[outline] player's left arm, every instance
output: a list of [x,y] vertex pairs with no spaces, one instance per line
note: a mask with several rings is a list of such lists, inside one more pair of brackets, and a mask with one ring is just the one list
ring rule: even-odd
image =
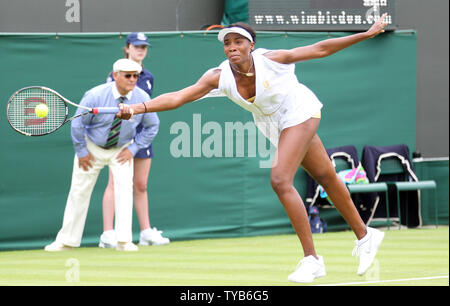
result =
[[384,29],[387,25],[384,20],[388,13],[385,13],[367,31],[343,37],[324,40],[311,45],[296,48],[288,50],[275,50],[264,54],[270,59],[280,63],[289,64],[307,60],[325,57],[333,54],[352,45],[373,37],[384,32]]
[[120,111],[117,115],[117,117],[127,120],[131,118],[133,114],[138,114],[152,112],[160,112],[174,109],[190,102],[196,101],[209,93],[214,89],[218,88],[218,86],[220,75],[220,69],[210,69],[194,84],[178,91],[163,94],[147,102],[130,105],[123,104],[119,105]]

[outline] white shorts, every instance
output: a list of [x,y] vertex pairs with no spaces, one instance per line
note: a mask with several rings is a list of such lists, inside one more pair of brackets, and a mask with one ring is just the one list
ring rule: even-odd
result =
[[277,147],[279,138],[283,129],[300,124],[313,117],[317,118],[323,105],[311,90],[302,84],[300,84],[299,90],[295,93],[289,96],[283,103],[277,111],[269,115],[265,115],[252,113],[253,115],[254,121],[259,130],[268,138],[275,147]]

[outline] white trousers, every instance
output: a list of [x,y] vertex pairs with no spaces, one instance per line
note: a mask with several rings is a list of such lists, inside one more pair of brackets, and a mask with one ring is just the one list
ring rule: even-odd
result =
[[128,145],[128,144],[120,148],[115,148],[107,150],[96,145],[87,138],[87,149],[96,160],[92,162],[93,166],[86,171],[79,167],[78,158],[75,153],[71,186],[69,194],[67,199],[62,228],[57,234],[56,241],[72,247],[76,247],[80,246],[91,196],[94,187],[101,169],[108,165],[113,174],[114,182],[115,216],[115,225],[116,237],[118,242],[132,242],[132,220],[133,198],[133,159],[129,162],[122,164],[118,163],[116,157],[122,149]]

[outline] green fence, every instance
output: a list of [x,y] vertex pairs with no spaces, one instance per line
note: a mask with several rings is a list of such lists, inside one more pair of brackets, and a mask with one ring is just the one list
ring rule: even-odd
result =
[[[3,103],[0,122],[1,151],[0,198],[0,249],[42,247],[53,239],[60,228],[71,178],[73,154],[69,124],[50,136],[31,138],[17,134],[9,126],[6,119],[6,101],[16,89],[32,85],[43,85],[54,89],[73,101],[79,101],[85,91],[105,81],[114,61],[121,57],[126,35],[118,33],[86,34],[0,34],[0,99]],[[161,124],[159,133],[154,142],[155,154],[149,180],[150,217],[152,225],[164,230],[164,234],[173,239],[182,239],[292,233],[288,218],[270,186],[269,169],[260,167],[266,157],[246,149],[242,152],[213,149],[216,154],[211,157],[211,138],[233,143],[238,136],[226,132],[228,127],[252,122],[251,114],[241,109],[225,98],[209,98],[173,111],[160,113]],[[416,33],[412,31],[389,33],[356,45],[342,52],[326,58],[297,64],[298,79],[313,90],[324,104],[323,118],[319,133],[326,147],[354,144],[359,150],[365,145],[388,145],[404,143],[415,149],[416,95]],[[155,74],[154,95],[179,89],[195,82],[207,69],[218,66],[225,58],[222,45],[217,40],[215,33],[192,32],[184,33],[149,33],[152,46],[149,50],[150,57],[143,64]],[[349,33],[266,33],[258,33],[257,46],[270,49],[289,48],[310,44],[323,39],[342,36]],[[99,179],[92,196],[82,245],[96,244],[102,231],[101,202],[107,177],[105,169]],[[300,170],[295,183],[302,195],[305,191],[305,173]],[[256,131],[249,128],[243,141],[255,136]],[[136,217],[133,224],[135,239],[139,229]],[[344,226],[338,222],[329,229],[339,229]],[[185,135],[189,141],[183,143],[179,142]]]

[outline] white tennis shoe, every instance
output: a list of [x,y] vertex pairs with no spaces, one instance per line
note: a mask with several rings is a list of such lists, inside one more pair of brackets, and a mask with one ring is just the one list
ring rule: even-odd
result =
[[117,242],[115,232],[114,230],[110,230],[102,233],[102,234],[100,237],[99,247],[102,248],[114,248],[117,246]]
[[162,231],[158,230],[156,229],[158,228],[148,228],[148,229],[141,231],[139,245],[143,246],[152,245],[165,245],[170,243],[170,240],[167,238],[162,236]]
[[137,251],[140,249],[134,243],[130,242],[118,242],[115,249],[118,251],[123,251],[130,252]]
[[302,259],[297,266],[296,270],[288,276],[288,281],[302,283],[310,283],[314,281],[314,279],[326,276],[326,272],[323,257],[318,255],[318,259],[311,255]]
[[69,246],[63,244],[63,243],[56,241],[54,241],[54,242],[46,246],[45,246],[44,250],[48,252],[55,252],[72,250],[74,248]]
[[379,247],[384,237],[385,233],[378,230],[374,228],[367,227],[367,235],[360,240],[356,240],[356,245],[352,253],[353,256],[360,256],[360,263],[358,269],[357,274],[361,276],[365,274],[372,264],[374,260],[377,253]]

